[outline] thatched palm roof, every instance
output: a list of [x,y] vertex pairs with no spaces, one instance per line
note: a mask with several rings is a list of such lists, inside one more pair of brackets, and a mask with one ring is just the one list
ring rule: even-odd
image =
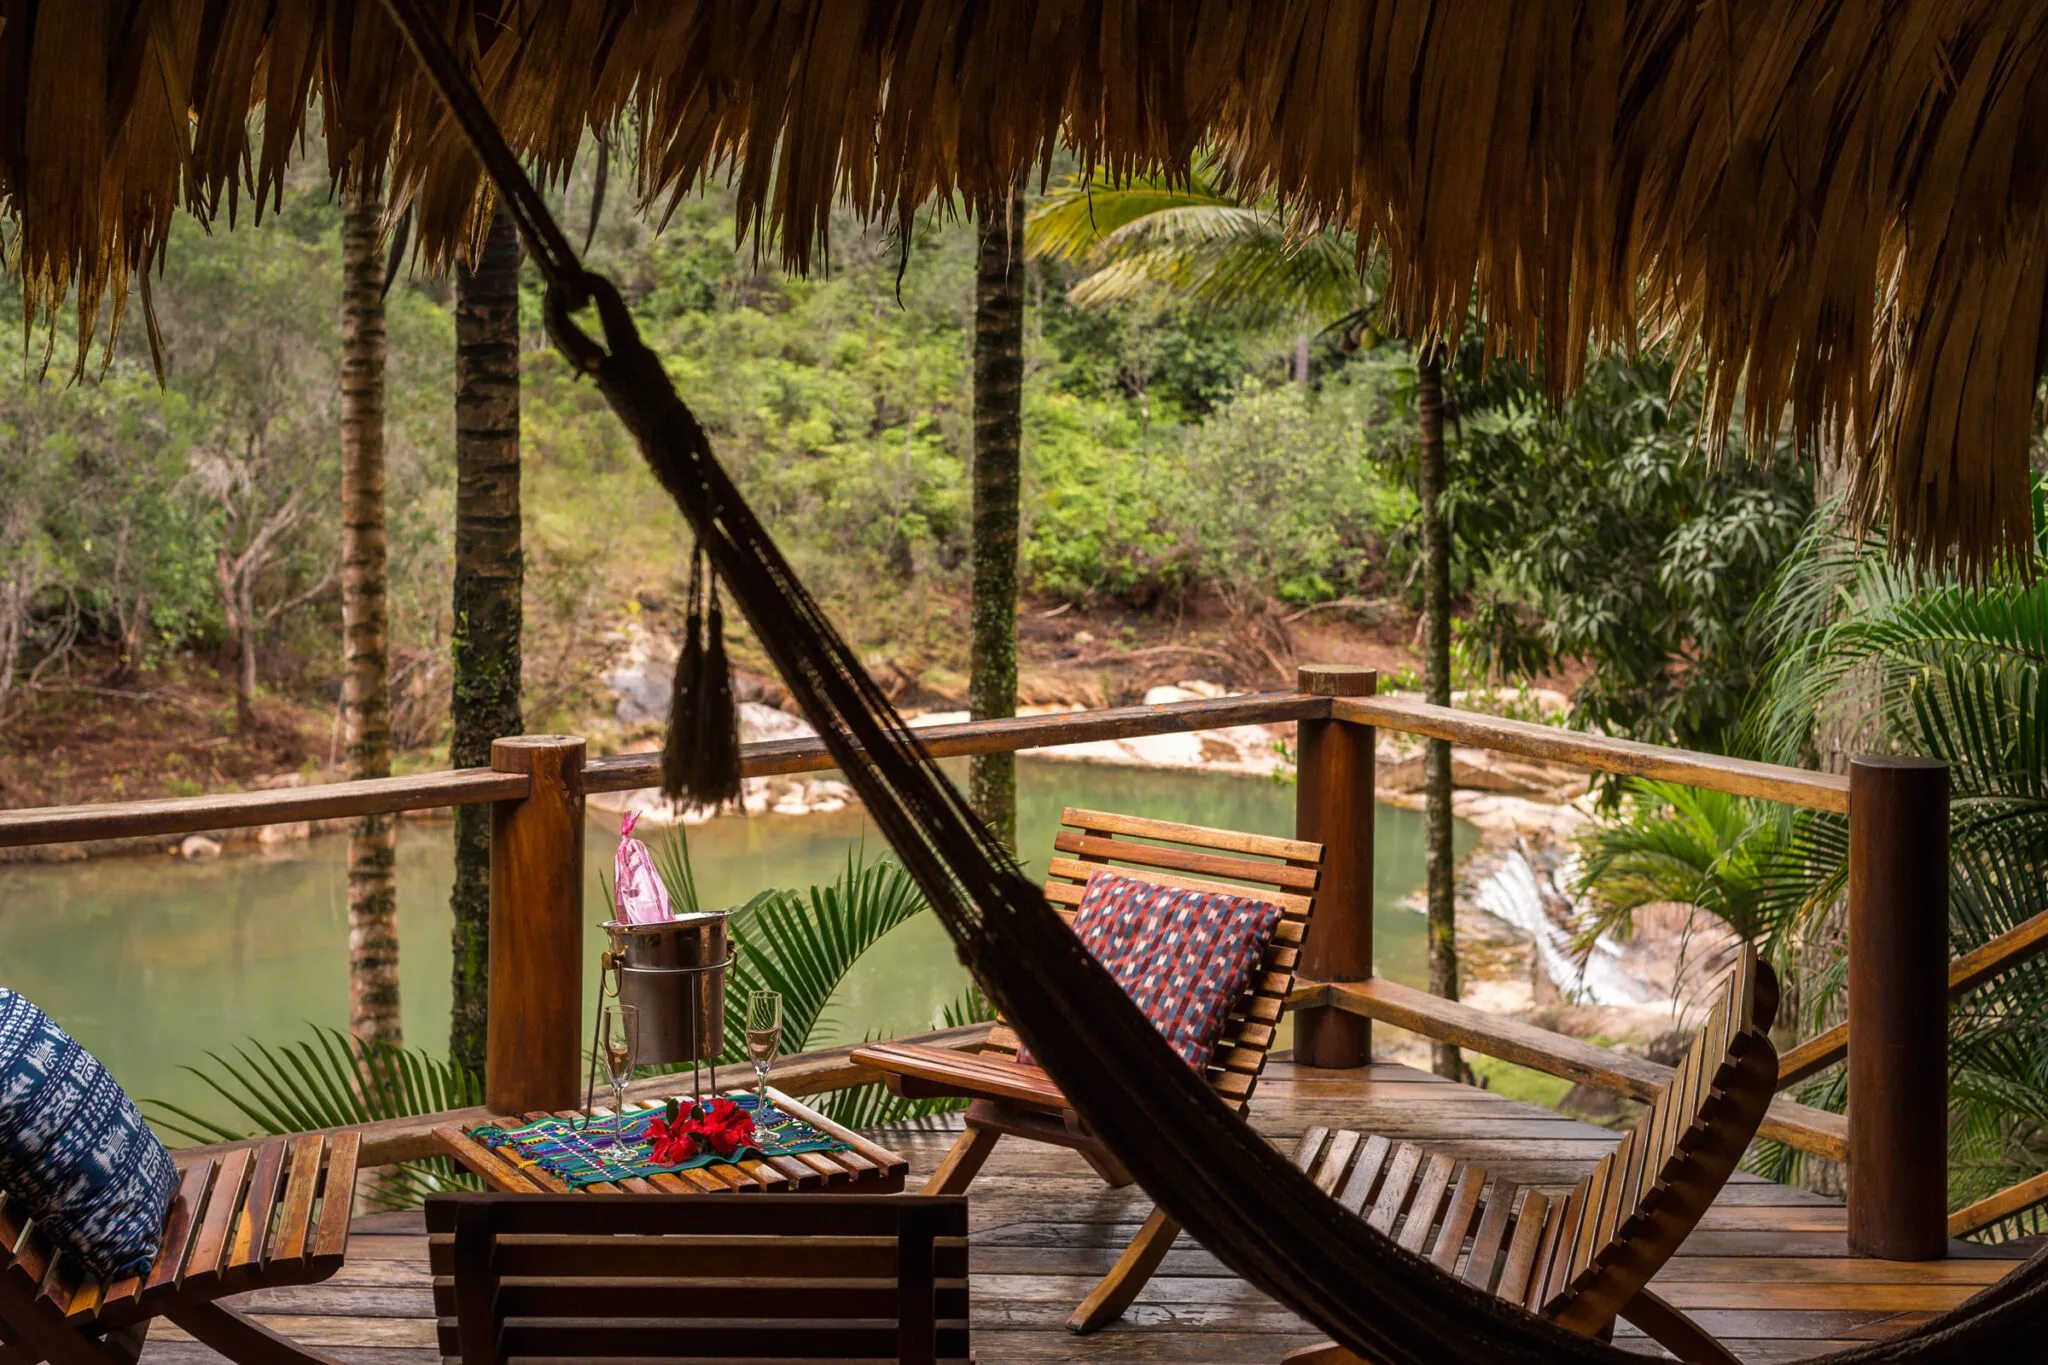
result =
[[[1113,172],[1185,168],[1198,147],[1221,147],[1246,190],[1275,190],[1308,222],[1344,222],[1389,248],[1395,306],[1411,331],[1455,325],[1473,290],[1497,346],[1543,357],[1560,393],[1577,380],[1584,341],[1617,344],[1659,328],[1696,346],[1716,381],[1718,423],[1736,414],[1762,439],[1788,415],[1797,438],[1852,459],[1863,506],[1891,513],[1895,538],[1928,557],[1955,551],[1974,564],[2028,537],[2027,458],[2048,313],[2048,7],[2024,0],[786,0],[431,0],[467,46],[513,144],[559,175],[591,128],[636,142],[643,192],[657,204],[715,174],[736,173],[744,222],[775,236],[792,265],[808,265],[842,193],[870,217],[902,217],[937,197],[988,205],[1061,141]],[[334,168],[374,167],[419,204],[423,243],[438,256],[465,238],[475,167],[441,118],[375,0],[0,0],[0,190],[21,226],[17,264],[36,303],[115,291],[158,250],[178,206],[209,217],[277,192],[289,148],[317,93]]]

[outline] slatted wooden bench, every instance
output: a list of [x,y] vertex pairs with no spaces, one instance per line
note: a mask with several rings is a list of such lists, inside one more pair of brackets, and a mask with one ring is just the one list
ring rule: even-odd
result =
[[97,1280],[51,1246],[13,1199],[0,1199],[0,1365],[45,1359],[57,1365],[126,1365],[136,1359],[150,1320],[162,1315],[218,1353],[249,1365],[290,1362],[331,1362],[331,1358],[305,1349],[216,1300],[229,1294],[324,1281],[342,1265],[347,1250],[360,1138],[358,1133],[274,1138],[184,1165],[155,1264],[147,1274],[110,1283]]
[[440,1348],[448,1361],[485,1365],[526,1357],[586,1360],[650,1359],[898,1360],[922,1365],[969,1359],[967,1200],[903,1195],[793,1195],[769,1200],[623,1194],[614,1198],[489,1194],[431,1196],[425,1206]]
[[[1044,893],[1070,925],[1092,873],[1110,866],[1126,877],[1176,888],[1248,895],[1280,906],[1282,917],[1244,995],[1234,1004],[1205,1076],[1217,1093],[1239,1111],[1250,1101],[1272,1045],[1313,912],[1323,855],[1320,844],[1067,807],[1055,843]],[[1076,1150],[1112,1187],[1131,1183],[1131,1175],[1079,1118],[1045,1070],[1018,1061],[1019,1037],[999,1019],[982,1051],[970,1053],[906,1044],[876,1044],[853,1050],[853,1061],[880,1071],[893,1092],[906,1097],[970,1097],[965,1131],[925,1187],[926,1194],[953,1194],[965,1191],[1005,1133]],[[1178,1224],[1155,1207],[1116,1264],[1068,1319],[1072,1331],[1089,1332],[1120,1315],[1155,1271],[1179,1232]]]
[[[1295,1160],[1323,1190],[1404,1248],[1465,1281],[1585,1335],[1605,1335],[1617,1316],[1627,1318],[1686,1363],[1735,1365],[1736,1357],[1646,1287],[1716,1199],[1754,1136],[1776,1087],[1777,1057],[1768,1035],[1779,1001],[1775,976],[1752,950],[1745,950],[1670,1083],[1618,1145],[1569,1194],[1557,1199],[1490,1176],[1482,1167],[1377,1135],[1312,1127],[1303,1136]],[[1290,1353],[1293,1364],[1342,1365],[1357,1358],[1332,1343]]]
[[[776,1156],[730,1163],[718,1162],[698,1169],[584,1186],[579,1192],[593,1194],[646,1193],[679,1194],[742,1192],[843,1191],[880,1194],[901,1192],[908,1174],[908,1159],[837,1123],[769,1086],[768,1095],[773,1106],[848,1144],[847,1150]],[[484,1181],[491,1189],[508,1193],[570,1193],[569,1185],[539,1167],[525,1163],[509,1148],[487,1146],[471,1136],[475,1127],[513,1127],[512,1119],[488,1119],[463,1127],[448,1124],[434,1129],[435,1138],[445,1152]],[[581,1120],[581,1111],[560,1111],[552,1117]],[[526,1114],[521,1121],[532,1122],[551,1116],[543,1111]],[[662,1107],[627,1105],[629,1115]]]

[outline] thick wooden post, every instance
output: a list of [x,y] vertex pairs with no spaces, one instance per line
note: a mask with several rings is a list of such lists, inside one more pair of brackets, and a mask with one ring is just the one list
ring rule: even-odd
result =
[[497,771],[529,773],[532,787],[524,800],[494,803],[492,820],[486,1104],[496,1113],[514,1115],[536,1110],[563,1110],[580,1104],[579,1064],[582,1035],[582,926],[585,740],[576,736],[530,735],[493,740],[490,765]]
[[[1313,981],[1350,981],[1370,978],[1373,970],[1373,905],[1375,756],[1376,730],[1346,720],[1299,721],[1296,837],[1326,845],[1316,909],[1298,971]],[[1329,1006],[1299,1010],[1295,1020],[1295,1053],[1298,1063],[1320,1067],[1357,1067],[1371,1062],[1370,1020]],[[1377,671],[1356,666],[1310,665],[1298,669],[1298,688],[1317,696],[1370,696],[1376,691]]]
[[1940,760],[1898,757],[1856,757],[1850,761],[1850,830],[1848,895],[1849,1153],[1848,1241],[1851,1254],[1897,1260],[1931,1260],[1946,1255],[1948,875],[1949,770]]

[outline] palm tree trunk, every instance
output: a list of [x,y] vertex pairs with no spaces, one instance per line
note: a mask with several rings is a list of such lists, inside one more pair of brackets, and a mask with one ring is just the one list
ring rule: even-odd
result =
[[[1441,348],[1433,344],[1417,353],[1421,510],[1423,523],[1426,699],[1436,705],[1450,704],[1450,573],[1449,528],[1442,508],[1446,482]],[[1425,753],[1425,819],[1430,992],[1451,1000],[1460,994],[1455,924],[1451,743],[1431,738]],[[1452,1079],[1463,1079],[1459,1048],[1440,1042],[1432,1045],[1434,1072]]]
[[[492,739],[523,732],[520,694],[523,563],[521,546],[518,274],[521,248],[508,216],[495,212],[476,268],[457,267],[456,509],[451,764],[457,768],[488,765]],[[481,1078],[485,1059],[488,993],[490,810],[485,805],[456,806],[453,911],[453,979],[450,1059]]]
[[[343,704],[348,776],[351,780],[390,776],[391,756],[384,493],[384,382],[386,342],[379,233],[382,204],[378,191],[356,187],[347,192],[343,228],[342,375],[341,400],[342,508]],[[350,948],[350,1028],[357,1036],[402,1044],[395,889],[395,820],[386,814],[366,816],[350,834],[348,853]]]
[[[1022,194],[1011,194],[1001,224],[985,224],[979,240],[973,361],[974,444],[973,448],[972,583],[969,702],[973,720],[1014,716],[1017,693],[1017,625],[1023,315]],[[969,793],[974,811],[1012,849],[1016,842],[1015,762],[1012,754],[990,754],[971,759]]]

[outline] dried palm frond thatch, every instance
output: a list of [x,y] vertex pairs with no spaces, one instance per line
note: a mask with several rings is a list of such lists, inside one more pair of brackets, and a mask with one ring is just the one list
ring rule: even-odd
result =
[[[1181,174],[1212,150],[1239,193],[1276,195],[1296,225],[1341,224],[1388,251],[1390,304],[1418,337],[1459,326],[1473,301],[1495,350],[1540,358],[1559,395],[1577,384],[1586,348],[1668,335],[1693,348],[1714,381],[1709,434],[1769,439],[1779,427],[1854,470],[1856,506],[1891,518],[1895,545],[1979,567],[2028,540],[2026,464],[2048,308],[2048,6],[1981,0],[763,0],[435,0],[514,145],[548,178],[562,174],[590,129],[636,149],[640,194],[658,209],[715,175],[735,179],[741,228],[801,269],[822,251],[835,199],[898,223],[929,202],[988,208],[1063,142],[1105,175]],[[318,97],[332,174],[389,176],[394,206],[415,205],[423,250],[440,260],[475,237],[477,174],[375,0],[0,0],[0,194],[21,228],[15,264],[33,305],[49,311],[75,288],[87,331],[159,252],[177,206],[209,219],[279,194],[285,161]]]

